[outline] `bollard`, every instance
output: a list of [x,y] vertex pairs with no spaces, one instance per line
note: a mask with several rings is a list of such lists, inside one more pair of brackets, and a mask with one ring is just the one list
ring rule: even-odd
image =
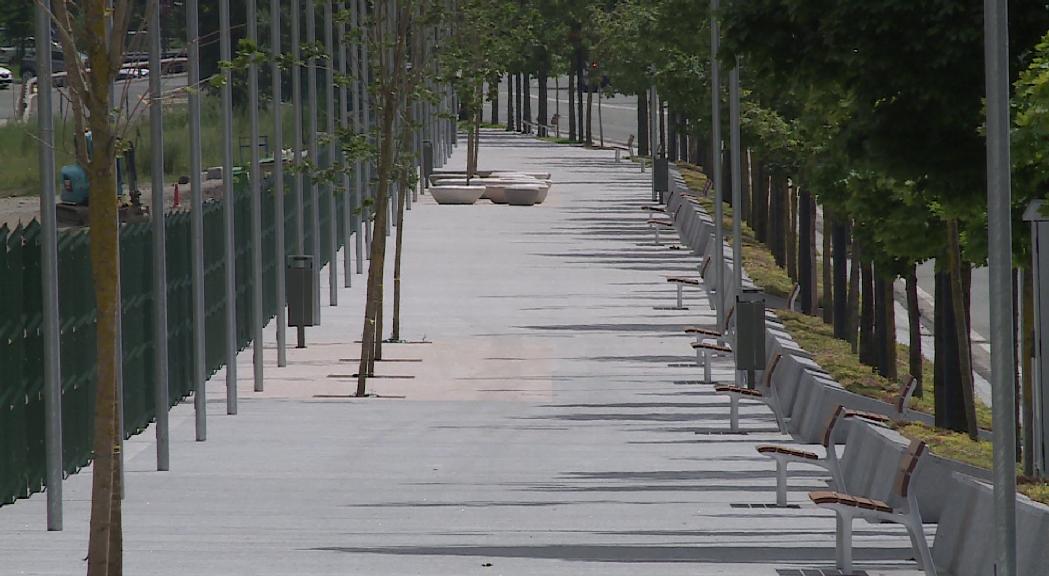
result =
[[286,287],[288,311],[288,326],[293,326],[297,328],[297,348],[305,348],[305,328],[316,325],[314,300],[316,292],[313,257],[306,255],[293,255],[288,258],[286,278]]

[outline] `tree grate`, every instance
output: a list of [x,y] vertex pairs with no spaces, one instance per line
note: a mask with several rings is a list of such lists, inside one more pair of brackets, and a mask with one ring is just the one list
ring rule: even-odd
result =
[[796,504],[790,504],[781,506],[776,504],[762,503],[731,503],[729,507],[740,509],[800,509],[800,505]]
[[698,363],[690,362],[685,363],[669,363],[667,367],[676,368],[686,368],[699,367]]
[[652,308],[653,310],[660,311],[685,311],[690,310],[688,306],[679,307],[675,306],[657,306]]

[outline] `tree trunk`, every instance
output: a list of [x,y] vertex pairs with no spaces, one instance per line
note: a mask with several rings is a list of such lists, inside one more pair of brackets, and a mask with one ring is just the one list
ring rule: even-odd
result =
[[885,278],[880,272],[875,279],[876,296],[875,294],[876,320],[875,326],[877,345],[877,365],[878,373],[892,382],[897,380],[896,332],[893,287],[893,278]]
[[675,162],[679,160],[678,126],[679,116],[675,111],[671,110],[669,114],[668,131],[668,158],[670,162]]
[[785,205],[786,187],[786,177],[780,174],[775,174],[771,177],[769,220],[767,243],[773,255],[778,266],[786,268],[786,225],[787,217],[785,213],[787,209]]
[[594,81],[592,77],[587,88],[586,103],[586,145],[593,147],[592,117],[593,115],[593,96],[595,87],[593,84]]
[[574,74],[570,73],[568,75],[568,86],[567,90],[568,96],[569,128],[569,140],[573,142],[577,141],[577,123],[576,112],[574,104],[575,84],[575,78]]
[[638,133],[637,138],[638,156],[649,156],[648,100],[646,91],[640,91],[637,96]]
[[[398,188],[397,219],[395,240],[394,285],[394,295],[391,342],[401,342],[400,328],[401,324],[401,284],[404,218],[407,199],[408,182],[402,176],[401,184]],[[481,124],[481,112],[479,111],[475,116],[471,133]],[[477,145],[477,138],[475,133],[474,138],[476,151]],[[473,163],[476,167],[476,158]]]
[[[849,334],[848,270],[848,234],[847,221],[835,213],[830,215],[830,228],[832,245],[833,275],[833,311],[832,315],[834,336],[842,340],[851,341]],[[825,211],[825,222],[824,233],[827,234],[827,211]]]
[[877,367],[877,345],[874,327],[875,317],[875,284],[872,264],[868,262],[860,262],[861,274],[861,289],[859,339],[860,345],[859,359],[863,364],[873,367]]
[[961,388],[967,431],[970,438],[974,440],[978,439],[978,426],[976,422],[970,342],[966,292],[963,286],[959,231],[957,220],[952,218],[947,221],[947,256],[952,310],[956,319],[963,319],[954,323],[952,334],[956,342],[958,353],[959,380],[958,384]]
[[507,88],[508,92],[507,97],[507,115],[506,131],[513,131],[514,127],[514,96],[513,75],[507,74],[506,81],[507,79]]
[[538,135],[542,137],[549,136],[547,125],[549,124],[548,95],[548,76],[549,72],[545,57],[540,64],[538,79],[539,100],[538,107]]
[[523,97],[522,74],[517,72],[514,77],[516,85],[516,89],[515,96],[516,100],[515,113],[515,131],[519,133],[523,131],[522,121],[523,109]]
[[496,89],[491,91],[491,124],[498,125],[500,121],[499,110],[499,103],[500,105],[498,86],[496,86]]
[[579,124],[578,136],[581,143],[585,135],[584,116],[584,98],[583,91],[586,89],[587,83],[584,76],[584,59],[582,45],[577,45],[576,52],[576,87],[577,91],[576,100],[576,112]]
[[1021,357],[1020,365],[1022,371],[1021,386],[1023,432],[1022,441],[1024,458],[1023,463],[1024,475],[1032,477],[1037,473],[1034,464],[1034,404],[1033,400],[1035,339],[1034,328],[1035,317],[1034,310],[1034,274],[1032,268],[1029,266],[1022,270],[1022,306]]
[[786,204],[784,212],[785,247],[786,251],[785,259],[788,276],[796,282],[798,281],[797,258],[797,249],[798,251],[796,230],[797,220],[797,198],[796,189],[793,183],[788,185],[785,192]]
[[753,222],[750,218],[752,201],[752,192],[751,171],[750,152],[748,149],[744,149],[741,158],[741,182],[742,204],[740,211],[745,223],[752,226]]
[[[848,318],[847,327],[847,339],[851,346],[853,353],[859,353],[858,341],[859,323],[860,281],[861,277],[860,268],[860,250],[858,244],[853,240],[851,244],[851,253],[849,279],[849,287],[847,301]],[[851,237],[851,222],[846,231],[846,237]]]
[[912,265],[905,279],[907,300],[909,343],[909,374],[918,380],[914,395],[921,398],[924,393],[921,324],[921,316],[918,297],[918,284],[916,274],[916,266]]
[[798,261],[801,309],[804,314],[815,315],[817,294],[816,283],[815,248],[814,227],[811,194],[807,188],[800,188],[799,193],[798,207],[799,237],[799,263]]
[[529,73],[525,73],[522,80],[524,89],[522,97],[523,101],[523,113],[524,119],[523,128],[524,132],[531,134],[533,131],[533,121],[531,101],[531,77]]
[[659,151],[661,156],[665,156],[667,152],[666,147],[668,140],[666,125],[666,110],[664,106],[664,102],[661,97],[657,97],[658,103],[659,138],[659,141],[664,149]]
[[821,296],[822,314],[823,323],[833,325],[833,286],[832,249],[832,228],[829,216],[829,210],[825,207],[823,212],[822,241],[821,255],[822,259],[822,292]]

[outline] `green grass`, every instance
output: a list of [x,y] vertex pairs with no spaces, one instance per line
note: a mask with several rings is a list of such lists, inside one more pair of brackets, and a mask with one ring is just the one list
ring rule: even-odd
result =
[[[40,184],[35,119],[27,124],[10,124],[0,128],[0,197],[35,195],[39,193]],[[164,114],[164,176],[169,182],[189,173],[189,132],[188,110],[184,103],[165,107]],[[202,98],[201,123],[201,145],[203,167],[222,165],[223,124],[219,97],[209,95]],[[148,113],[144,113],[133,120],[125,135],[136,145],[136,163],[140,182],[147,182],[152,172],[151,159],[152,149]],[[73,143],[73,124],[71,118],[55,117],[55,173],[64,165],[75,162]],[[240,164],[248,159],[250,149],[240,150],[241,139],[250,139],[249,119],[247,110],[236,110],[234,121],[234,164]],[[271,109],[267,108],[259,113],[260,135],[268,137],[272,151],[273,117]],[[291,105],[285,105],[282,119],[285,148],[291,143],[293,120]]]
[[[932,453],[941,457],[962,462],[978,468],[989,470],[993,467],[993,447],[990,441],[983,440],[973,441],[966,434],[935,428],[919,423],[899,423],[894,427],[905,437],[924,441]],[[1049,505],[1049,483],[1034,479],[1022,477],[1022,472],[1018,468],[1018,490],[1031,499]]]

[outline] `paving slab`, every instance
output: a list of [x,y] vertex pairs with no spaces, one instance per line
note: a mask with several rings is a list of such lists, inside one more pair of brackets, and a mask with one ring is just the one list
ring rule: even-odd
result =
[[[127,498],[124,507],[126,575],[526,575],[834,575],[834,516],[809,504],[804,491],[827,486],[818,470],[792,478],[789,509],[763,508],[774,501],[775,467],[753,450],[759,442],[787,441],[764,406],[743,405],[741,435],[728,435],[728,401],[697,381],[701,374],[681,327],[713,322],[714,315],[701,291],[686,290],[687,310],[660,310],[673,304],[675,291],[664,276],[692,272],[699,260],[688,252],[653,246],[641,207],[649,197],[649,176],[630,163],[615,164],[612,152],[561,146],[491,130],[482,134],[481,167],[550,171],[555,185],[543,206],[438,206],[425,194],[406,217],[402,338],[416,343],[389,344],[377,374],[369,389],[379,397],[352,399],[361,330],[364,277],[339,293],[340,307],[323,309],[323,326],[309,330],[307,350],[290,349],[287,368],[276,368],[273,340],[266,343],[266,391],[253,393],[250,350],[238,359],[240,414],[225,415],[223,372],[208,382],[209,441],[194,442],[192,402],[172,410],[171,472],[155,472],[153,428],[128,442]],[[66,480],[65,532],[46,533],[43,494],[0,509],[0,574],[66,575],[85,572],[90,477],[86,470]],[[896,527],[856,523],[857,568],[871,574],[916,575],[906,534]],[[729,359],[718,359],[714,377],[731,379]],[[465,165],[461,148],[449,166]]]

